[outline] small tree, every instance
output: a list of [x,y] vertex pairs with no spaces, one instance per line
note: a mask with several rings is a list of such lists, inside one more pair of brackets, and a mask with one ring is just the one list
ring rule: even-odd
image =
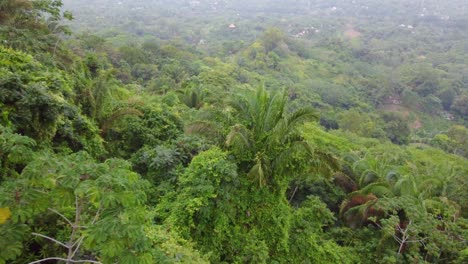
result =
[[[17,258],[21,253],[21,259],[25,261],[36,258],[43,258],[30,263],[39,263],[49,260],[56,260],[68,263],[113,263],[117,260],[121,263],[153,263],[151,243],[145,234],[145,228],[149,223],[148,214],[145,206],[147,182],[142,180],[136,173],[130,171],[130,165],[126,162],[114,159],[101,163],[94,162],[87,153],[80,152],[67,156],[59,156],[48,153],[38,154],[24,169],[19,177],[6,179],[0,188],[0,207],[12,214],[0,226],[1,242],[0,263]],[[39,245],[40,251],[33,253],[26,249],[32,237],[36,237],[33,241]]]

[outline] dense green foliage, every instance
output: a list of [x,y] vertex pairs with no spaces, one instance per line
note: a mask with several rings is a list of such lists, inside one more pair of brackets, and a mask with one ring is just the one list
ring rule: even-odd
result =
[[[0,2],[0,210],[0,263],[307,263],[467,263],[468,256],[466,240],[468,233],[468,110],[467,56],[462,47],[468,35],[464,1],[453,0],[441,5],[434,0],[411,3],[402,0],[388,1],[361,0],[351,1],[292,0],[287,6],[280,1],[145,1],[62,1],[72,10],[77,21],[63,22],[74,19],[59,0],[7,0]],[[69,27],[77,31],[72,36]]]

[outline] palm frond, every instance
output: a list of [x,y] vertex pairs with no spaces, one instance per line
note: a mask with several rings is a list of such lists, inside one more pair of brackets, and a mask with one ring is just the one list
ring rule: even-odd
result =
[[404,196],[408,196],[417,197],[419,194],[418,188],[416,182],[413,175],[406,175],[400,179],[395,183],[394,188],[395,192],[399,195]]
[[342,202],[339,213],[341,218],[344,220],[347,225],[353,228],[356,228],[362,225],[368,218],[370,209],[377,203],[378,199],[375,195],[356,195],[349,197]]
[[234,109],[235,113],[240,117],[240,119],[251,125],[253,122],[253,118],[251,112],[253,107],[251,102],[251,98],[249,98],[253,96],[249,93],[245,92],[246,93],[238,94],[236,95],[227,100],[227,104]]
[[267,178],[263,167],[264,167],[261,161],[259,160],[251,169],[248,174],[248,177],[253,179],[257,181],[260,187],[264,186],[266,183]]
[[264,106],[265,108],[264,110],[265,114],[263,118],[263,130],[267,131],[271,131],[275,126],[283,117],[285,106],[287,101],[284,93],[275,93],[270,99],[268,103]]
[[[278,154],[274,160],[273,165],[274,170],[280,174],[284,172],[287,168],[292,167],[299,165],[298,163],[303,164],[307,167],[307,173],[318,173],[322,176],[326,177],[330,176],[339,169],[338,161],[334,156],[329,153],[313,149],[307,142],[298,140],[291,143],[290,146]],[[297,157],[301,156],[306,159],[301,159],[295,160],[294,156]]]
[[342,172],[338,172],[333,175],[333,180],[334,184],[340,187],[345,191],[348,193],[352,192],[357,190],[358,186],[351,177]]
[[288,127],[293,128],[297,127],[297,126],[306,122],[316,121],[320,118],[318,114],[314,109],[310,108],[302,108],[295,111],[289,116],[287,118],[288,122],[287,120]]
[[258,86],[255,96],[249,96],[249,112],[251,123],[251,127],[255,136],[260,135],[266,131],[264,128],[264,123],[269,100],[269,96],[263,86]]
[[311,160],[312,167],[310,168],[314,171],[319,172],[324,176],[329,177],[335,172],[338,171],[340,167],[338,159],[335,158],[332,154],[322,151],[318,150],[314,150],[312,159]]
[[214,137],[218,137],[219,133],[218,129],[217,128],[213,123],[206,121],[196,121],[189,124],[185,127],[185,134],[190,135],[200,135],[211,138]]
[[397,182],[400,176],[398,172],[391,170],[393,171],[388,172],[385,178],[385,179],[388,183],[393,184]]
[[296,130],[299,126],[306,122],[316,120],[317,116],[316,112],[311,109],[299,109],[287,117],[284,117],[277,121],[275,126],[271,129],[271,136],[274,141],[283,144],[285,144],[287,140],[291,141],[291,138],[289,138]]
[[361,186],[365,186],[371,183],[373,183],[379,181],[380,179],[379,175],[374,171],[370,169],[367,169],[362,173],[360,178],[359,181],[359,185]]
[[393,193],[389,185],[386,183],[378,182],[380,183],[374,183],[370,184],[359,190],[360,193],[365,194],[373,194],[377,196],[378,197],[392,197],[393,195]]
[[226,145],[229,147],[235,146],[241,148],[248,148],[252,147],[251,137],[250,132],[245,126],[238,124],[234,126],[233,126],[226,138]]
[[125,116],[132,115],[140,116],[144,114],[136,108],[128,107],[125,108],[117,109],[110,113],[108,117],[104,118],[101,122],[101,132],[103,135],[106,134],[107,130],[111,128],[114,124],[115,122],[119,120]]
[[277,122],[275,126],[268,134],[269,135],[268,144],[270,146],[275,146],[279,144],[283,145],[287,143],[287,141],[291,142],[290,138],[286,137],[288,136],[287,125],[286,120],[282,119]]
[[[421,182],[421,180],[419,183],[420,189],[423,190],[426,195],[432,196],[436,196],[437,194],[441,194],[440,192],[443,188],[444,183],[443,180],[435,178],[430,178]],[[437,191],[440,190],[439,192]]]

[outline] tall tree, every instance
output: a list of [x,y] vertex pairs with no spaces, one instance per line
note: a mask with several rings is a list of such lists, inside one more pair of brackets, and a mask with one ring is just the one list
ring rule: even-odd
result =
[[45,51],[56,52],[60,39],[56,36],[61,33],[70,34],[69,28],[60,23],[63,18],[69,20],[73,19],[72,15],[69,11],[62,12],[62,8],[63,4],[61,0],[5,0],[0,3],[0,35],[4,41],[2,44],[12,47],[27,50]]

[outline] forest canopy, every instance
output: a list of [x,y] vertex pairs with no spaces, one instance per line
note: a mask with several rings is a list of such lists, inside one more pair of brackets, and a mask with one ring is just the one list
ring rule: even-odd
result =
[[250,1],[120,0],[4,0],[0,2],[0,263],[142,263],[468,263],[467,233],[468,221],[468,105],[467,2],[459,0],[440,1],[368,0],[342,1],[307,0],[291,1],[268,0]]

